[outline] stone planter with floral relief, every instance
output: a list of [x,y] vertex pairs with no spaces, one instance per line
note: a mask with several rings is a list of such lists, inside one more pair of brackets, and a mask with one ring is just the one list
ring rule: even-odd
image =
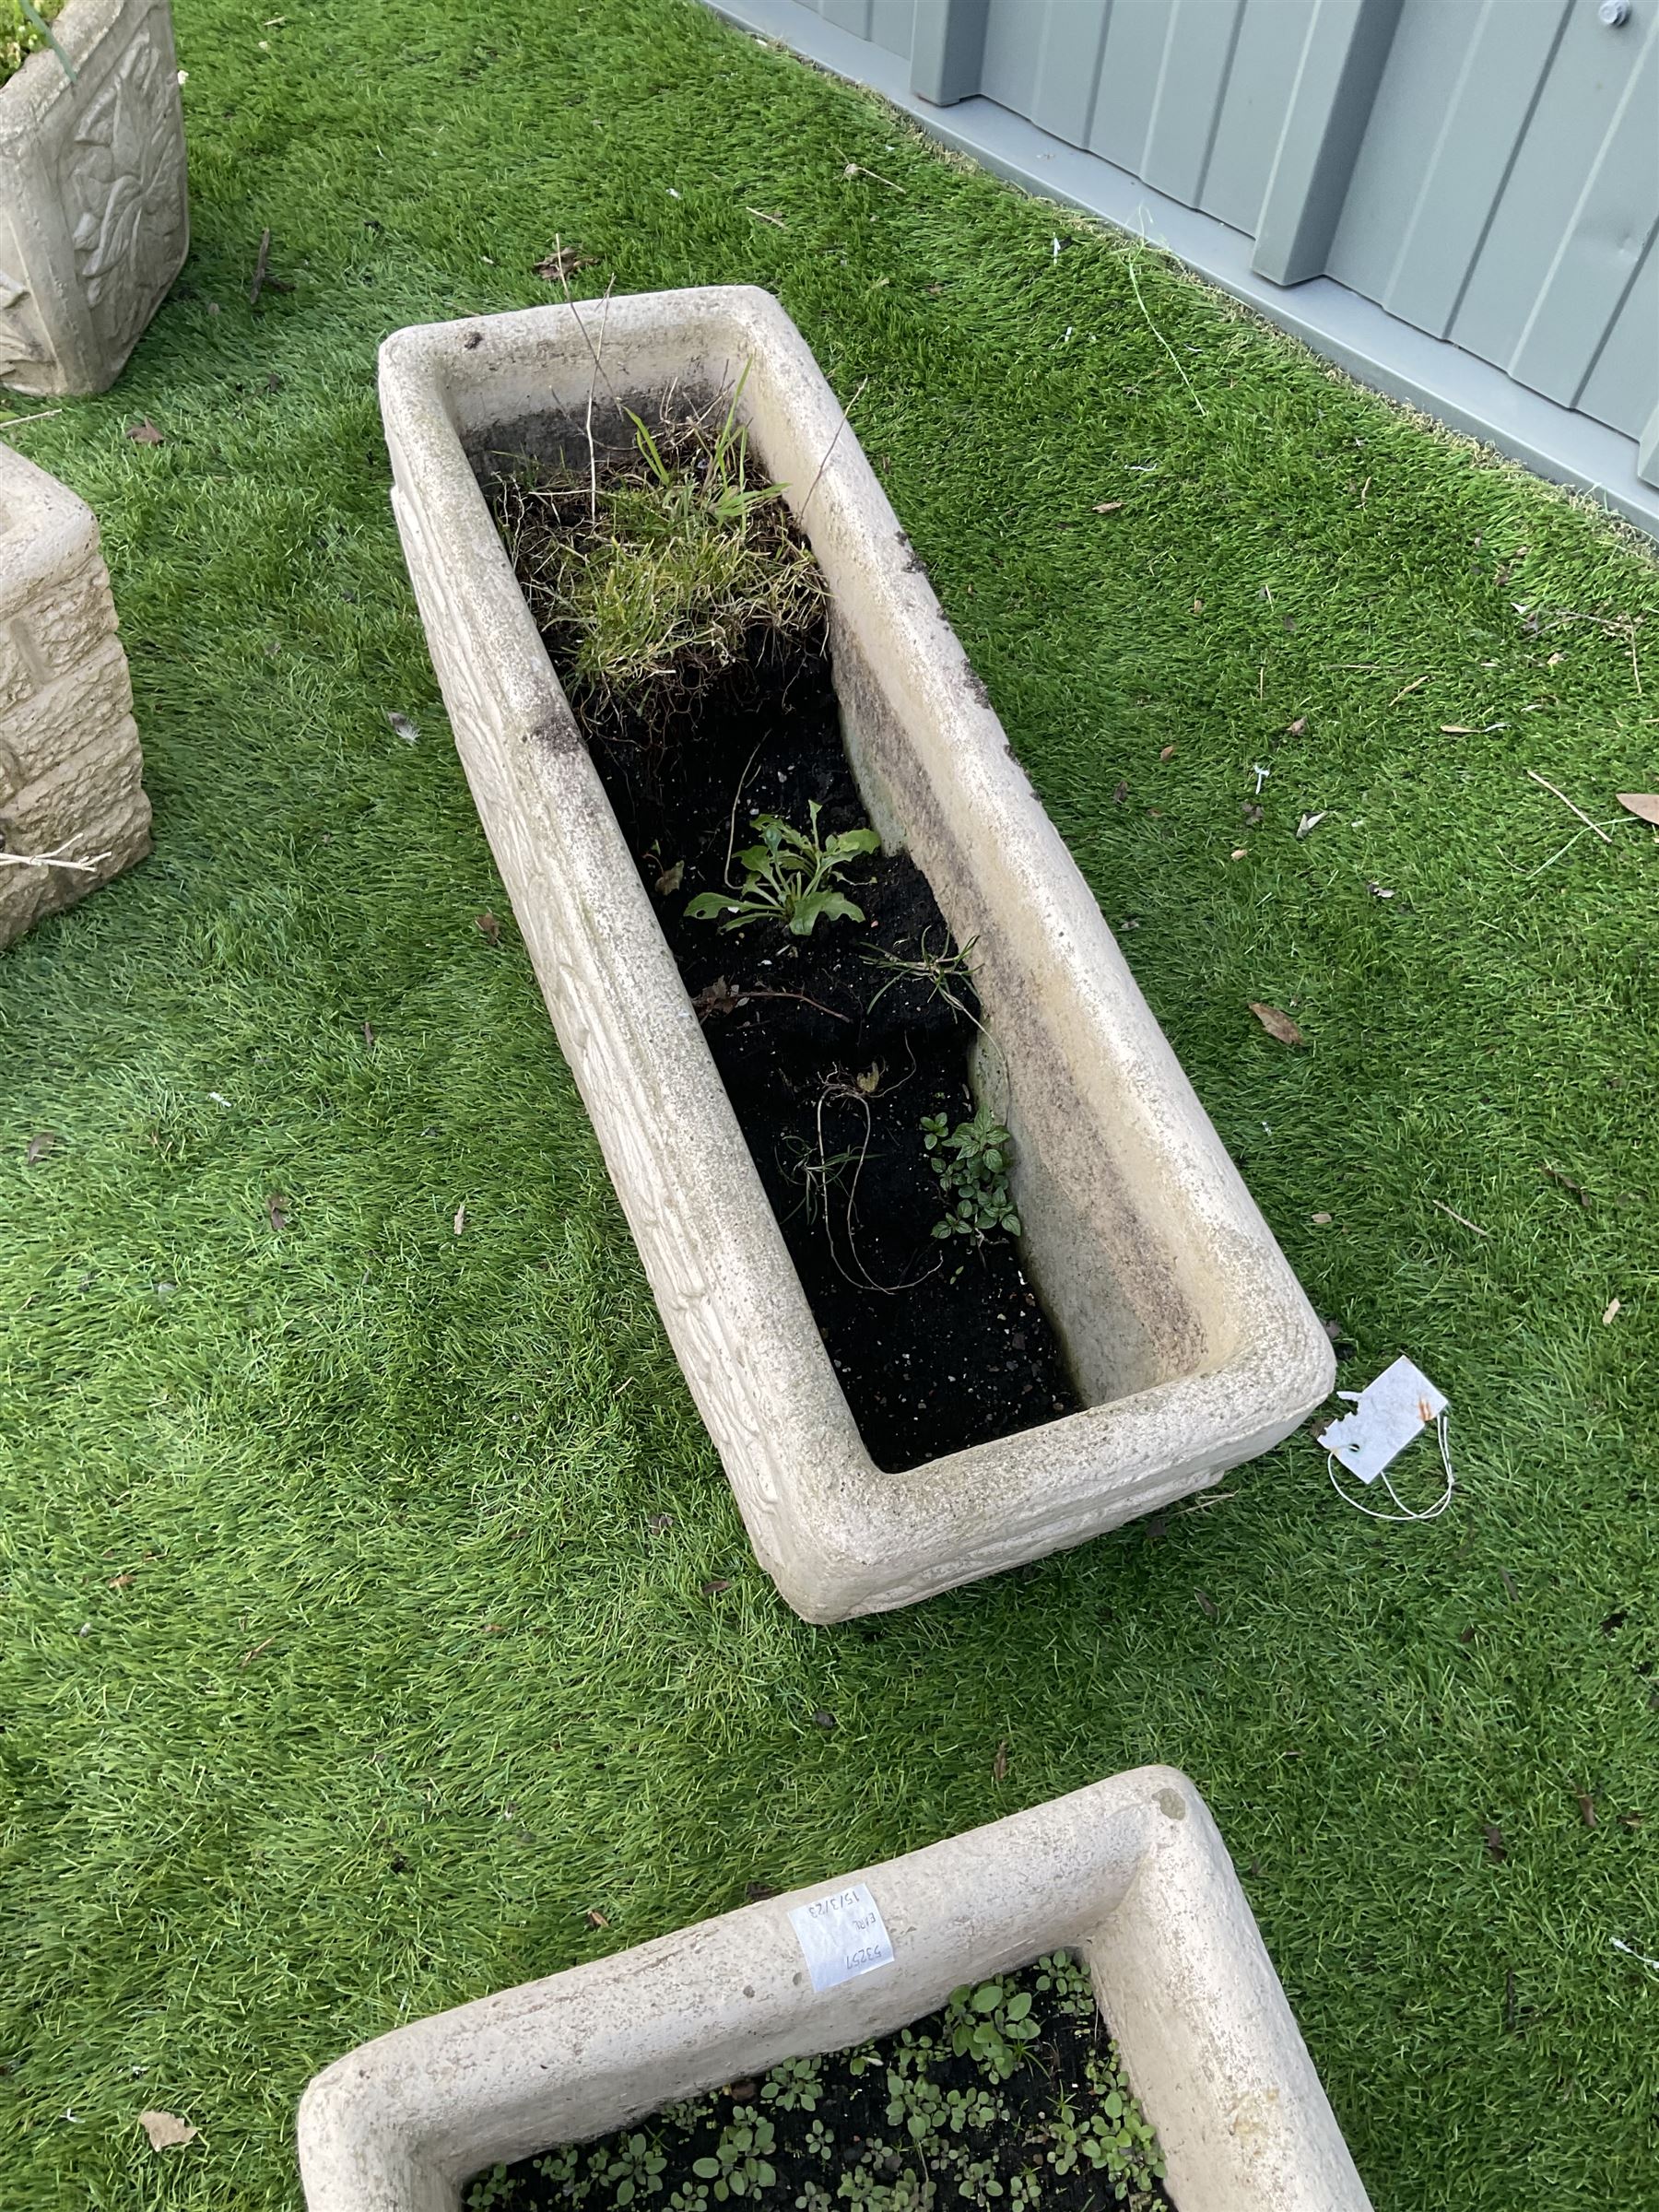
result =
[[37,51],[0,88],[0,384],[31,395],[92,394],[112,385],[177,275],[189,247],[185,149],[173,33],[168,0],[70,0],[52,27],[57,48]]

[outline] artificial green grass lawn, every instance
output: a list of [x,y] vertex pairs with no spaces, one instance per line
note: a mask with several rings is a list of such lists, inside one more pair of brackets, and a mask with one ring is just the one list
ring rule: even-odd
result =
[[[0,2200],[35,2207],[294,2206],[291,2108],[312,2070],[394,2022],[654,1935],[773,1886],[830,1876],[1147,1759],[1179,1762],[1208,1795],[1379,2211],[1637,2206],[1654,2194],[1659,1982],[1610,1939],[1659,1955],[1659,1626],[1654,1610],[1655,839],[1608,795],[1655,787],[1659,656],[1631,657],[1657,629],[1652,560],[1594,515],[1371,398],[1142,251],[1135,303],[1127,244],[946,159],[880,109],[678,1],[290,1],[285,21],[226,0],[179,0],[196,236],[191,265],[115,393],[11,433],[93,501],[105,527],[157,810],[155,858],[0,959],[0,1774],[4,1775]],[[506,907],[449,740],[390,520],[372,378],[376,340],[403,323],[539,300],[556,231],[594,257],[582,291],[744,279],[774,288],[818,352],[1026,762],[1223,1135],[1320,1308],[1350,1335],[1349,1387],[1406,1348],[1452,1394],[1458,1502],[1429,1527],[1379,1528],[1340,1504],[1305,1433],[1187,1509],[906,1613],[830,1630],[797,1622],[759,1571],[670,1353]],[[203,2143],[153,2154],[135,2116],[156,2105],[195,2123]],[[246,300],[262,229],[288,292]],[[1267,1038],[1247,1001],[1289,1009],[1308,1049]],[[1533,766],[1611,829],[1605,843],[1524,772]]]

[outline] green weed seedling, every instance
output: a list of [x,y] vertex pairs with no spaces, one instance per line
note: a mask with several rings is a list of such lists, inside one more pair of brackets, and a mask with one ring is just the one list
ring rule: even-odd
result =
[[775,2136],[772,2122],[755,2113],[752,2108],[739,2107],[732,2122],[724,2128],[714,2153],[696,2159],[691,2170],[699,2179],[709,2183],[714,2201],[724,2203],[733,2196],[743,2197],[771,2186],[776,2179],[775,2171],[765,2154],[774,2148]]
[[941,1185],[947,1210],[931,1232],[937,1239],[966,1236],[980,1244],[996,1230],[1016,1237],[1021,1233],[1021,1222],[1014,1208],[1007,1175],[1009,1133],[982,1104],[971,1118],[951,1128],[944,1113],[922,1118],[924,1148]]
[[841,869],[849,861],[879,850],[879,834],[872,829],[848,830],[820,840],[818,829],[820,806],[810,801],[810,828],[805,832],[774,815],[761,814],[753,818],[761,841],[736,854],[746,878],[738,892],[705,892],[693,899],[685,910],[689,918],[718,922],[724,932],[738,931],[760,922],[782,925],[794,936],[810,936],[818,919],[864,921],[864,912],[838,887]]
[[1012,1989],[1001,1979],[959,1988],[949,1997],[945,2022],[956,2055],[971,2055],[998,2082],[1008,2079],[1024,2056],[1024,2047],[1040,2034],[1040,2025],[1032,2016],[1032,1999],[1030,1991]]

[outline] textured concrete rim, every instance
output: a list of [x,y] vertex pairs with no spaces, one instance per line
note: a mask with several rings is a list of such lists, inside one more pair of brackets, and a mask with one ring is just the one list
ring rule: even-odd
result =
[[[1013,1968],[1062,1945],[1082,1953],[1141,2105],[1159,2132],[1179,2212],[1371,2212],[1367,2198],[1212,1818],[1191,1783],[1172,1768],[1134,1770],[921,1851],[752,1906],[393,2031],[342,2058],[313,2079],[299,2107],[299,2155],[309,2212],[455,2212],[464,2182],[490,2164],[604,2133],[671,2102],[795,2056],[841,2049],[933,2011],[960,1983]],[[816,1994],[788,1917],[791,1908],[862,1879],[870,1887],[895,1947],[893,1963]]]
[[[543,988],[691,1390],[722,1456],[759,1557],[795,1610],[818,1621],[895,1606],[1087,1538],[1200,1487],[1281,1440],[1328,1393],[1335,1372],[1330,1343],[1152,1016],[1072,858],[1044,813],[810,349],[770,294],[722,287],[546,308],[397,332],[382,347],[381,395],[405,549],[463,761]],[[761,458],[801,504],[836,607],[838,682],[856,664],[864,703],[931,809],[932,852],[914,806],[898,819],[956,924],[940,866],[953,865],[989,917],[982,941],[1018,975],[1018,1004],[1047,1026],[1023,1060],[1006,1038],[1012,1083],[1067,1099],[1071,1174],[1094,1208],[1057,1182],[1049,1194],[1065,1265],[1083,1277],[1116,1234],[1143,1277],[1132,1295],[1179,1303],[1199,1347],[1065,1418],[894,1475],[877,1469],[862,1443],[677,970],[490,520],[466,448],[561,404],[580,419],[601,349],[606,383],[640,403],[679,382],[724,390],[747,364],[740,405]],[[1035,1230],[1039,1283],[1057,1301]]]

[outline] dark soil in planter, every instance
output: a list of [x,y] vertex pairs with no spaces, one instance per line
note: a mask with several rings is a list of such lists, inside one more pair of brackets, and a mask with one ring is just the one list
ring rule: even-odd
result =
[[[905,853],[862,855],[843,865],[837,885],[863,912],[863,922],[821,917],[805,937],[766,922],[732,933],[686,912],[696,894],[725,891],[743,877],[733,855],[756,842],[752,817],[770,813],[805,830],[817,805],[819,838],[868,825],[843,745],[821,611],[785,637],[761,625],[728,665],[679,670],[643,709],[596,697],[573,677],[571,636],[550,621],[543,631],[682,976],[865,1445],[878,1465],[892,1471],[1053,1419],[1079,1406],[1057,1339],[1010,1235],[935,1237],[946,1205],[922,1135],[923,1117],[944,1114],[953,1128],[974,1112],[968,1068],[979,1014],[969,974],[924,878]],[[526,506],[550,537],[561,529],[557,490],[514,488],[520,546]],[[887,964],[931,961],[931,980]],[[577,527],[588,520],[585,481],[575,501]]]
[[1169,2212],[1156,2141],[1134,2100],[1082,1968],[1061,1953],[1022,1972],[958,1992],[945,2009],[875,2042],[823,2057],[794,2060],[585,2145],[564,2147],[477,2176],[463,2198],[468,2212],[558,2212],[632,2205],[665,2212],[703,2212],[726,2204],[799,2212],[917,2212],[971,2205],[1008,2212]]

